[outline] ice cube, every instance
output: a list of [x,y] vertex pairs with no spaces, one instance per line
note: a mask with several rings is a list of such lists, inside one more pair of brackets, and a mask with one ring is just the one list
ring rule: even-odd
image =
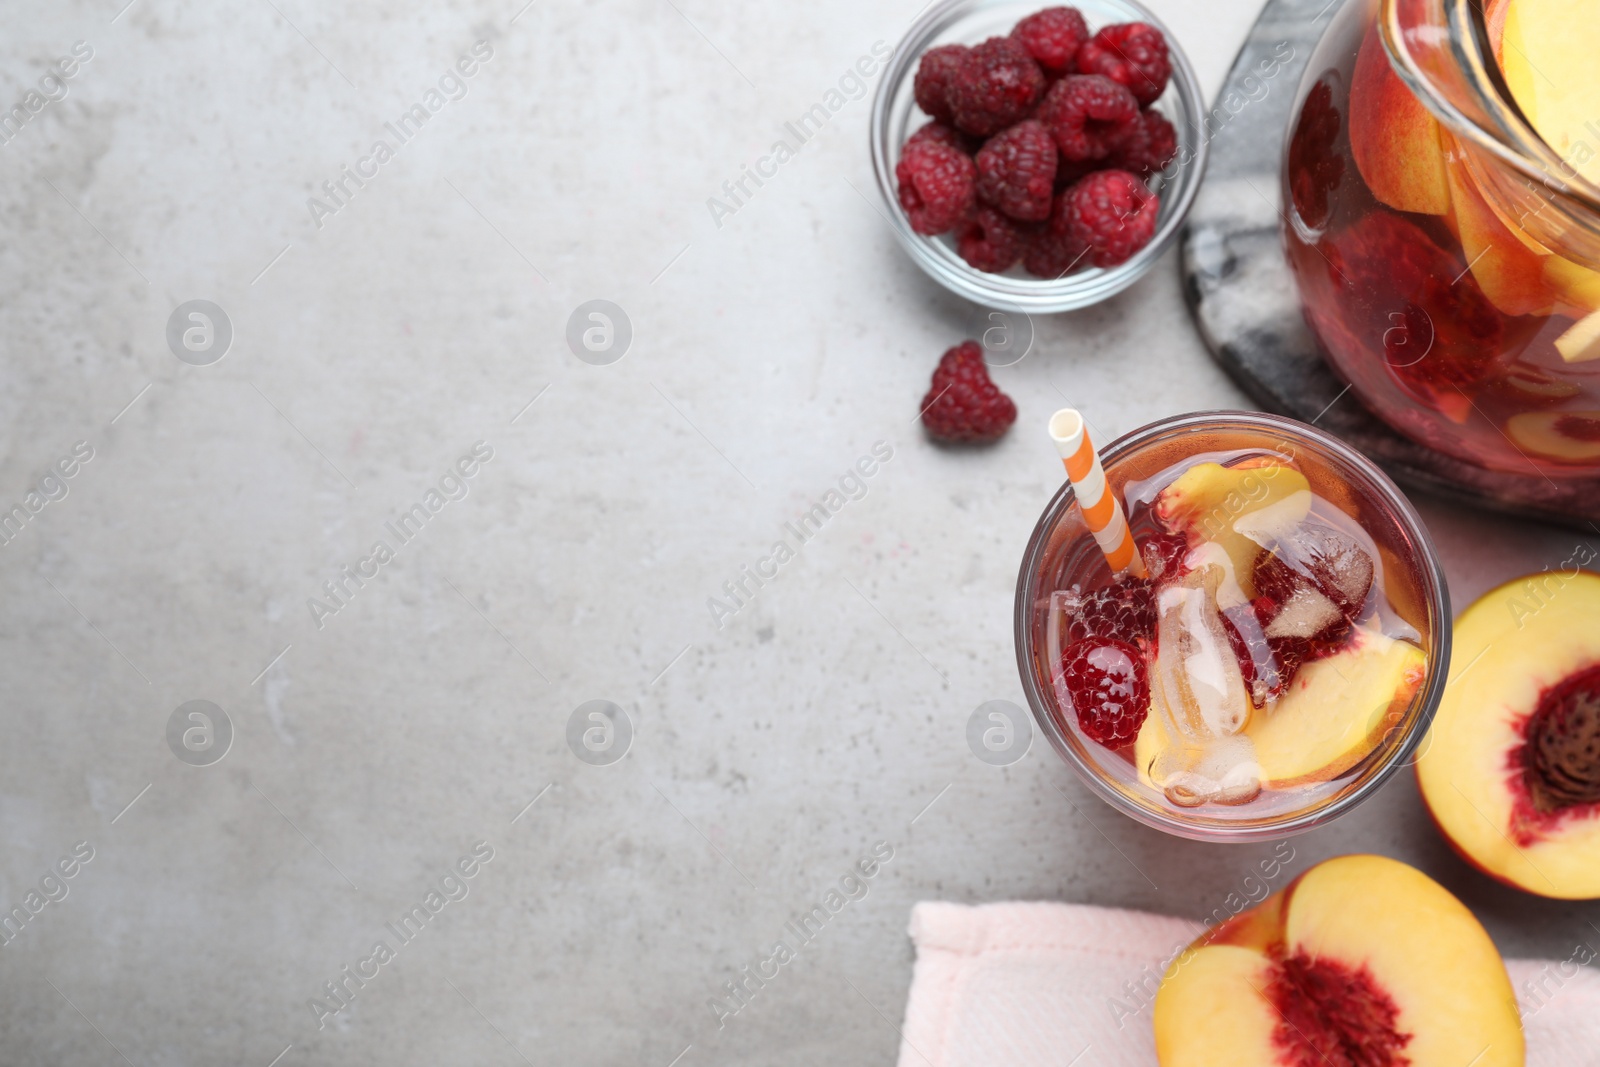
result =
[[1195,807],[1205,803],[1240,804],[1251,800],[1260,794],[1262,771],[1255,757],[1253,744],[1246,735],[1216,738],[1202,749],[1171,749],[1154,760],[1149,771],[1152,780],[1161,788],[1170,802],[1179,807]]
[[1274,546],[1274,553],[1288,567],[1308,578],[1335,603],[1339,611],[1355,622],[1360,616],[1375,578],[1375,547],[1362,531],[1356,530],[1345,532],[1318,518],[1306,522]]
[[1222,567],[1210,562],[1193,569],[1178,582],[1160,589],[1157,600],[1158,630],[1153,692],[1172,737],[1203,748],[1212,739],[1237,734],[1248,721],[1251,704],[1238,661],[1233,652],[1217,604],[1217,593],[1226,576]]
[[1346,620],[1335,602],[1307,581],[1296,585],[1292,594],[1282,605],[1265,629],[1267,638],[1299,638],[1310,639],[1333,630]]
[[1215,600],[1219,610],[1226,612],[1246,605],[1249,600],[1236,573],[1233,559],[1224,546],[1215,541],[1206,541],[1190,551],[1186,561],[1193,570],[1208,565],[1213,565],[1221,569],[1222,575],[1216,590]]

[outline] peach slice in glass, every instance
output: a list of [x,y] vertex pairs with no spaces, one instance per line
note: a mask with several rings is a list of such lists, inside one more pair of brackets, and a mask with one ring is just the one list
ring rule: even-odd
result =
[[1426,659],[1422,650],[1407,642],[1394,640],[1375,630],[1357,630],[1347,646],[1331,657],[1303,664],[1276,705],[1254,714],[1246,730],[1253,743],[1266,788],[1285,788],[1330,780],[1351,769],[1375,749],[1399,723],[1424,676]]

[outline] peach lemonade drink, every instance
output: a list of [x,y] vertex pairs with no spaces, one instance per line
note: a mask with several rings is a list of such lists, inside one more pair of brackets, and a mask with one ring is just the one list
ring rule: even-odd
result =
[[[1114,575],[1075,508],[1062,512],[1031,588],[1032,672],[1058,744],[1074,749],[1115,790],[1179,818],[1227,822],[1281,819],[1335,798],[1398,744],[1424,703],[1433,617],[1421,573],[1425,551],[1391,503],[1336,469],[1320,441],[1339,449],[1332,439],[1270,433],[1268,416],[1220,417],[1188,432],[1107,459],[1107,482],[1119,496],[1148,576]],[[1264,428],[1229,426],[1247,420]]]

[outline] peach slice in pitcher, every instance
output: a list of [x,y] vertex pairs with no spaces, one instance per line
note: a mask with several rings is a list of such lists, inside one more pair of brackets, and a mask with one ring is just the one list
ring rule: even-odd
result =
[[1367,32],[1358,53],[1351,81],[1349,127],[1351,151],[1361,176],[1376,199],[1396,210],[1443,216],[1450,209],[1450,191],[1446,177],[1440,125],[1394,72],[1374,24]]
[[1482,197],[1460,148],[1456,146],[1445,160],[1451,201],[1449,224],[1461,242],[1463,254],[1482,292],[1499,311],[1508,316],[1549,315],[1555,307],[1557,294],[1545,278],[1544,261],[1548,257],[1533,250]]
[[1596,54],[1600,51],[1600,22],[1596,21],[1593,0],[1507,0],[1504,6],[1503,45],[1499,58],[1507,86],[1526,117],[1545,142],[1590,182],[1600,182],[1600,153],[1595,152],[1593,128],[1600,111],[1600,80],[1594,76]]

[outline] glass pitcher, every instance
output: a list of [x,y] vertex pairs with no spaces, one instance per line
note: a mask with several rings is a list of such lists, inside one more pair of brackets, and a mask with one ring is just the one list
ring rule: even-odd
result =
[[1308,324],[1334,368],[1373,413],[1397,430],[1428,447],[1485,468],[1551,479],[1600,475],[1600,190],[1578,172],[1600,149],[1600,117],[1560,155],[1541,139],[1517,105],[1501,68],[1507,0],[1347,0],[1312,54],[1290,122],[1282,175],[1286,250]]

